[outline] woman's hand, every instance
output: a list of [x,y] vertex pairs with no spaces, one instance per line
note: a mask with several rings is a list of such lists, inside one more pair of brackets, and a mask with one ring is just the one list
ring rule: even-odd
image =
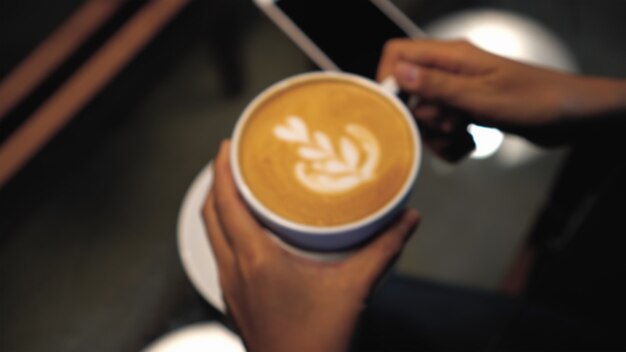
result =
[[347,350],[358,317],[373,286],[400,251],[407,238],[418,223],[417,211],[407,210],[381,235],[362,249],[340,262],[316,262],[293,254],[280,247],[267,235],[266,231],[251,215],[237,192],[232,178],[229,160],[229,142],[224,142],[214,164],[214,185],[209,194],[203,210],[204,219],[219,268],[219,279],[227,306],[247,346],[250,351],[314,351],[327,352]]
[[391,75],[395,77],[401,89],[420,98],[421,102],[415,107],[413,112],[418,122],[428,130],[438,132],[440,136],[450,135],[465,127],[470,122],[493,127],[518,134],[543,144],[553,144],[561,142],[564,129],[569,128],[579,120],[626,108],[626,83],[623,81],[577,76],[527,65],[488,53],[464,41],[451,42],[427,40],[397,39],[387,43],[378,67],[378,79],[382,80]]

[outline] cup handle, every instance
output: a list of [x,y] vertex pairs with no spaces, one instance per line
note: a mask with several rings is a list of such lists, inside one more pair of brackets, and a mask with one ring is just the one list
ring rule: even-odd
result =
[[398,84],[394,76],[387,76],[380,84],[384,90],[394,95],[395,95],[399,94],[400,90]]
[[[400,88],[394,76],[389,76],[383,80],[380,84],[384,90],[394,95],[398,95],[400,92]],[[420,100],[418,96],[414,95],[410,95],[407,101],[408,108],[412,111],[418,105]]]

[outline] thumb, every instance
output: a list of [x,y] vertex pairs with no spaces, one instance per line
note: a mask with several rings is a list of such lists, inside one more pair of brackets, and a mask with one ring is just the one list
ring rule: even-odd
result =
[[401,250],[406,241],[415,228],[419,224],[420,217],[417,211],[413,209],[409,209],[399,216],[384,233],[380,234],[380,236],[349,259],[351,265],[357,269],[355,272],[358,272],[365,276],[366,281],[374,281],[380,276],[387,267],[389,263]]
[[470,87],[471,83],[468,78],[459,74],[450,73],[441,69],[428,68],[410,63],[406,61],[399,61],[394,68],[393,73],[401,89],[416,96],[439,101],[462,109],[463,99],[471,91]]

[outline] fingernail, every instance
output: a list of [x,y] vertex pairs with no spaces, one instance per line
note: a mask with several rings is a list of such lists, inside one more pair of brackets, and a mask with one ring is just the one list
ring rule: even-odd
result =
[[228,145],[229,140],[227,139],[223,139],[220,144],[220,151],[225,151]]
[[418,81],[419,70],[417,66],[404,62],[399,62],[396,66],[396,74],[399,81],[404,84],[414,84]]

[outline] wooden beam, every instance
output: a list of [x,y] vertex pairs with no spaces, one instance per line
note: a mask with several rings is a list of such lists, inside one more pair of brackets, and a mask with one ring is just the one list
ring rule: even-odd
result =
[[189,3],[189,0],[153,0],[148,2],[112,36],[110,40],[103,46],[69,79],[12,134],[0,148],[0,188],[31,158],[123,68],[176,14]]
[[86,2],[78,9],[44,41],[38,46],[15,68],[10,72],[0,84],[0,120],[4,117],[20,102],[25,98],[54,70],[62,63],[115,13],[123,1],[119,0],[91,0]]

